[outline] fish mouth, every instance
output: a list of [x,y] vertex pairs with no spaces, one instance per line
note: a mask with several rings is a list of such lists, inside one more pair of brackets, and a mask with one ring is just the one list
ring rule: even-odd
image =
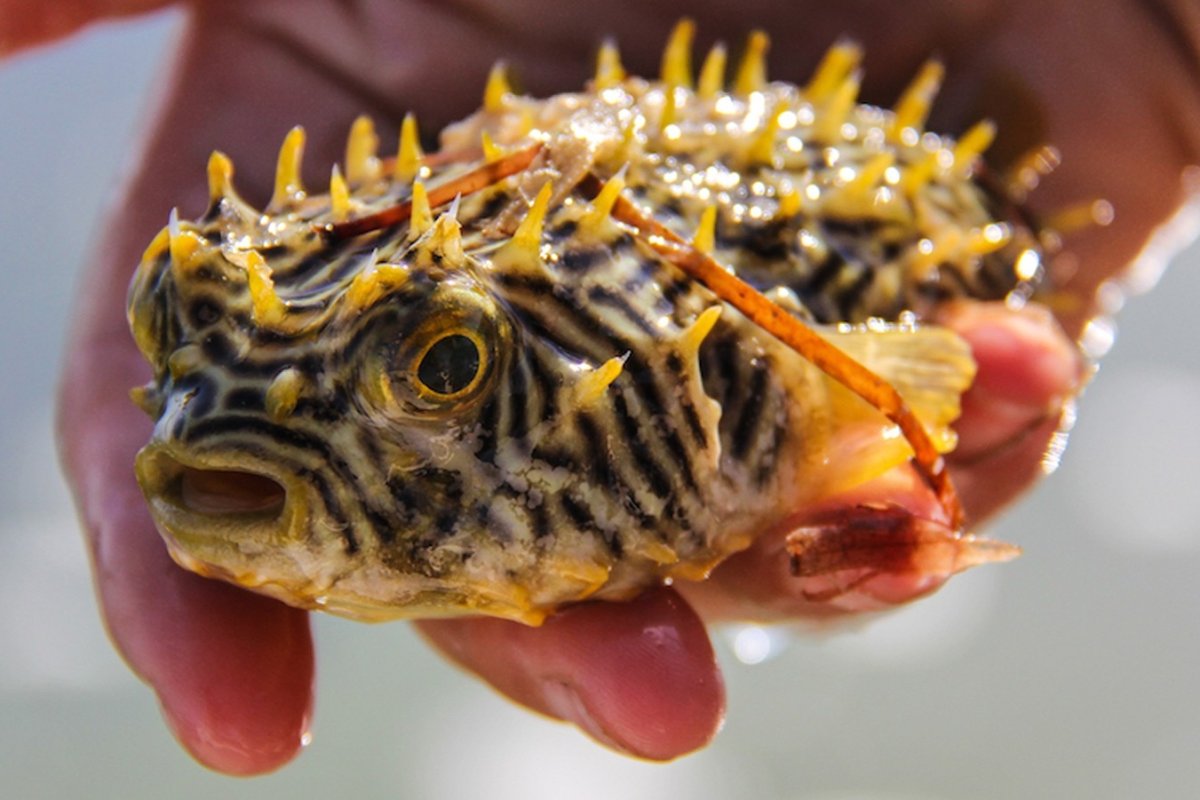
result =
[[294,540],[304,534],[296,528],[303,523],[303,491],[294,479],[240,454],[189,454],[163,443],[152,443],[139,452],[136,463],[136,474],[157,526],[177,557],[181,551],[191,557],[215,565],[237,568],[245,565],[254,552]]
[[179,477],[176,493],[179,501],[191,512],[213,516],[261,515],[278,516],[285,506],[286,494],[284,487],[273,479],[256,473],[237,470],[213,469],[201,469],[184,466]]

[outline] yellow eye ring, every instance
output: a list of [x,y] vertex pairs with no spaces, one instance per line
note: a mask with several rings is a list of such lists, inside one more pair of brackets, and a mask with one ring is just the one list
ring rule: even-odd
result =
[[430,339],[411,363],[410,376],[411,382],[423,399],[445,402],[471,396],[483,381],[489,367],[487,346],[477,331],[466,327],[455,327],[441,332]]

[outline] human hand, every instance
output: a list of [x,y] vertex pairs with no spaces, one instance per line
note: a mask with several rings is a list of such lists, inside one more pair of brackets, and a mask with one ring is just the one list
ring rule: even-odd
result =
[[[1193,68],[1200,23],[1185,20],[1184,4],[1109,2],[1111,9],[1076,9],[1071,3],[905,4],[850,3],[800,12],[792,4],[648,3],[588,10],[534,1],[456,5],[304,1],[244,3],[213,1],[195,4],[162,104],[85,277],[59,399],[62,452],[88,534],[102,607],[112,636],[134,670],[155,687],[176,736],[204,763],[226,772],[251,773],[275,768],[296,754],[311,708],[312,650],[304,613],[180,570],[169,561],[131,474],[134,454],[149,437],[149,425],[125,394],[148,377],[124,321],[124,290],[137,257],[174,205],[189,217],[204,206],[204,159],[217,146],[234,156],[239,190],[259,201],[269,196],[276,145],[290,126],[302,122],[308,130],[310,186],[324,186],[320,172],[339,157],[348,121],[364,110],[391,127],[411,108],[430,131],[475,109],[490,62],[504,56],[534,95],[579,87],[600,35],[615,34],[631,72],[654,75],[665,32],[682,12],[697,18],[703,45],[717,32],[739,35],[747,24],[772,32],[772,75],[803,82],[827,45],[845,32],[861,40],[867,53],[864,99],[888,104],[928,54],[940,54],[947,64],[947,84],[929,127],[953,134],[983,116],[996,117],[1002,133],[993,152],[1002,160],[1044,140],[1057,145],[1067,160],[1030,200],[1036,210],[1106,196],[1118,210],[1115,225],[1073,236],[1066,247],[1080,267],[1059,282],[1079,303],[1061,317],[1068,335],[1048,316],[968,303],[950,308],[943,321],[966,336],[980,365],[979,379],[966,400],[953,472],[974,521],[994,512],[1033,480],[1063,403],[1078,388],[1081,368],[1070,340],[1090,314],[1094,286],[1120,269],[1180,200],[1179,173],[1200,150],[1200,110]],[[766,538],[681,595],[674,589],[656,589],[627,604],[585,604],[564,610],[537,630],[489,618],[426,622],[420,628],[443,651],[522,703],[577,724],[612,747],[650,758],[669,758],[699,747],[714,734],[723,710],[722,686],[700,614],[788,617],[813,611],[789,585],[779,537]],[[919,510],[926,500],[900,477],[867,489]],[[149,5],[113,1],[106,14]],[[9,44],[34,34],[0,30]]]

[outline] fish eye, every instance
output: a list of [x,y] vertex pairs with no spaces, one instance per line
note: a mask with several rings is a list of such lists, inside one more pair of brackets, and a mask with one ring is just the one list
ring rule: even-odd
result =
[[415,360],[414,381],[419,391],[439,400],[454,399],[468,394],[478,385],[486,371],[487,365],[486,349],[476,332],[466,329],[459,329],[446,332],[433,340]]
[[504,360],[500,346],[510,331],[506,320],[486,295],[479,291],[442,285],[435,300],[406,314],[365,321],[368,343],[349,392],[352,402],[382,419],[398,421],[436,420],[467,413],[476,406],[495,383]]

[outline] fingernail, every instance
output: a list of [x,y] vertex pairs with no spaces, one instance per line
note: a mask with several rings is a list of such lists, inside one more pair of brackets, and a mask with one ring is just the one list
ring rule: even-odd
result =
[[575,725],[596,741],[618,752],[635,755],[624,745],[616,740],[595,718],[573,685],[564,680],[551,678],[543,681],[541,687],[546,709],[552,715]]

